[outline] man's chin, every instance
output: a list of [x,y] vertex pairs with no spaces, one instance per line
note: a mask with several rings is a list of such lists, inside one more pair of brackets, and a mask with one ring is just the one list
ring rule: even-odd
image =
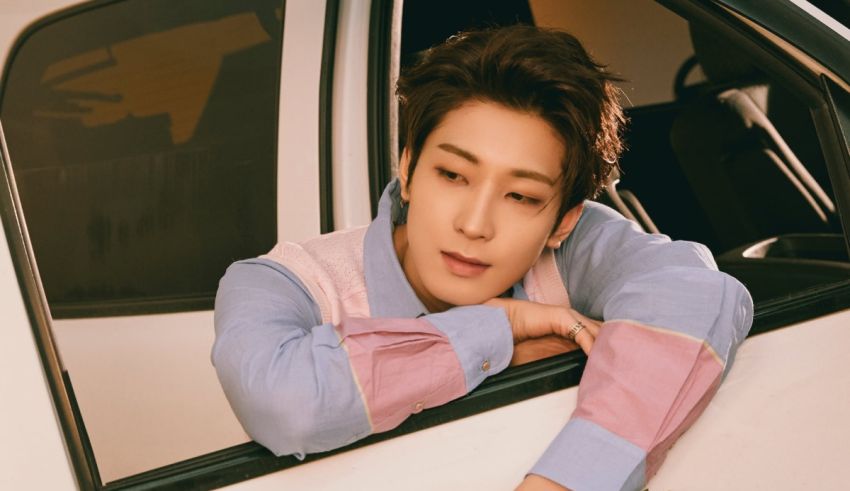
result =
[[451,289],[450,291],[440,292],[436,295],[441,301],[454,306],[458,306],[479,305],[499,295],[498,293],[491,294],[480,289],[468,288],[467,284],[465,289]]
[[499,281],[486,274],[475,278],[463,278],[452,274],[448,271],[437,271],[431,270],[431,274],[424,277],[424,285],[433,297],[446,304],[453,306],[479,305],[499,296],[511,287],[513,283],[501,288],[504,281]]

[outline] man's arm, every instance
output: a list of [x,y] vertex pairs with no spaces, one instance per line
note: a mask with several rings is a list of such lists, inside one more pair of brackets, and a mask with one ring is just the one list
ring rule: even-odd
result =
[[394,428],[411,414],[449,401],[469,392],[488,376],[505,369],[512,355],[512,332],[503,309],[486,306],[461,307],[415,319],[371,319],[349,318],[336,325],[322,323],[318,308],[299,280],[287,268],[267,259],[253,259],[232,264],[221,281],[216,299],[215,319],[216,339],[211,356],[225,393],[239,421],[252,438],[278,455],[294,454],[302,459],[304,454],[338,448],[370,434]]
[[687,242],[671,242],[666,236],[646,235],[611,210],[591,203],[566,245],[558,252],[559,266],[566,278],[573,308],[590,317],[604,319],[580,384],[577,407],[570,420],[530,472],[572,489],[641,489],[658,468],[672,444],[690,426],[709,402],[752,323],[752,301],[746,289],[735,279],[719,271],[705,247]]

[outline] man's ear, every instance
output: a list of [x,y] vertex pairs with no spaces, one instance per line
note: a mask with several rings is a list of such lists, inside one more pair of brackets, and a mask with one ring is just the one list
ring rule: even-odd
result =
[[561,244],[569,235],[575,227],[583,211],[584,204],[582,202],[570,209],[564,216],[549,238],[547,239],[546,246],[552,248],[558,248]]
[[401,197],[403,201],[409,201],[409,177],[410,155],[409,149],[406,146],[403,150],[399,163],[398,171],[398,175],[400,183],[401,193]]

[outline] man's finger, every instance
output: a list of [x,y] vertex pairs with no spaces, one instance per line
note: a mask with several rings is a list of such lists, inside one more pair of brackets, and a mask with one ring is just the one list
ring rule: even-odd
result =
[[585,354],[589,355],[593,345],[595,339],[591,332],[586,328],[578,332],[575,337],[574,341],[578,344],[585,353]]
[[594,339],[599,335],[600,328],[600,324],[592,320],[588,320],[587,322],[583,321],[586,328],[585,330],[588,330]]
[[589,330],[594,339],[598,336],[600,328],[600,322],[585,316],[576,311],[571,308],[571,314],[585,326],[586,330]]

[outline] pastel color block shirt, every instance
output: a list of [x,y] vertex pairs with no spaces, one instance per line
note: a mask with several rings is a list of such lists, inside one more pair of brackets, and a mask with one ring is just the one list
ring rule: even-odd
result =
[[[341,447],[375,432],[390,430],[412,414],[462,396],[507,366],[513,354],[512,331],[503,309],[480,305],[456,307],[440,313],[429,313],[411,288],[396,257],[392,239],[393,224],[406,220],[399,204],[398,181],[392,181],[383,194],[376,219],[368,226],[325,235],[300,244],[280,243],[267,256],[235,262],[221,280],[215,307],[216,339],[211,356],[229,403],[249,436],[278,455],[303,455]],[[510,294],[516,298],[569,306],[589,317],[604,320],[580,382],[577,406],[571,418],[530,471],[574,490],[640,490],[658,468],[669,448],[708,404],[752,323],[752,299],[739,281],[719,271],[705,246],[641,232],[633,223],[603,205],[588,201],[576,228],[558,250],[547,252]]]

